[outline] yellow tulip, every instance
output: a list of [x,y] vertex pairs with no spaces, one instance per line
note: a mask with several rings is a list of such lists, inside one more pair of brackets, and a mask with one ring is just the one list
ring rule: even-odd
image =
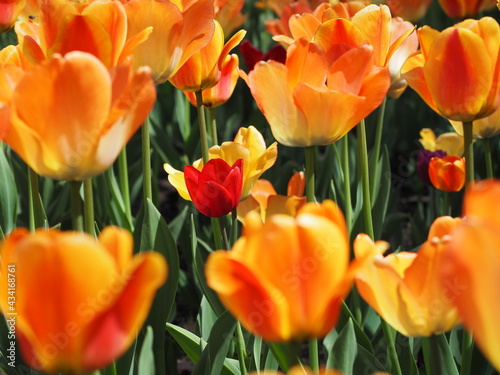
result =
[[433,110],[442,116],[454,121],[469,122],[488,116],[496,110],[500,102],[498,98],[498,84],[500,73],[500,60],[498,52],[500,48],[500,27],[496,20],[489,17],[485,17],[478,20],[468,19],[440,32],[427,26],[418,29],[418,35],[421,47],[421,51],[407,60],[400,71],[409,84]]
[[464,152],[464,144],[463,137],[455,132],[451,132],[443,133],[436,137],[435,133],[429,128],[425,128],[420,131],[420,137],[419,141],[425,150],[433,151],[432,152],[440,150],[445,151],[447,155],[451,155],[462,156]]
[[500,214],[497,208],[500,200],[500,180],[485,180],[468,186],[465,194],[463,207],[464,221],[454,228],[449,245],[449,250],[443,260],[441,276],[444,284],[454,285],[455,294],[453,302],[457,308],[465,326],[473,335],[475,341],[483,353],[496,369],[500,372],[500,325],[498,319],[500,312],[500,306],[498,297],[500,293]]
[[231,251],[216,251],[208,256],[205,270],[208,286],[216,291],[222,302],[247,330],[271,342],[298,340],[325,336],[335,324],[339,315],[341,302],[350,289],[352,282],[349,264],[349,241],[343,214],[332,201],[326,201],[321,204],[309,203],[302,207],[295,218],[287,215],[274,215],[263,224],[258,213],[251,213],[245,219],[246,224],[243,236],[235,243]]
[[439,270],[444,263],[446,248],[453,227],[460,223],[460,219],[454,219],[450,217],[440,217],[434,222],[430,229],[428,239],[421,247],[417,253],[404,252],[382,256],[389,244],[379,241],[375,243],[366,235],[359,235],[356,239],[354,245],[356,259],[359,263],[359,268],[356,274],[356,286],[363,299],[385,320],[399,332],[407,336],[428,336],[441,333],[450,330],[461,322],[457,311],[453,304],[455,296],[451,285],[441,285]]
[[[220,146],[214,146],[209,149],[209,159],[214,159],[219,158],[224,160],[227,164],[232,165],[239,159],[243,159],[243,175],[242,200],[249,195],[252,187],[262,174],[275,163],[277,156],[277,146],[276,142],[267,148],[262,134],[255,127],[251,126],[247,128],[241,127],[235,137],[233,142],[225,142]],[[183,199],[191,200],[185,182],[184,173],[174,168],[168,164],[164,164],[164,168],[168,175],[169,182],[174,186]],[[201,171],[203,167],[202,158],[193,163],[193,167]]]
[[133,73],[132,61],[127,60],[109,71],[98,59],[91,54],[75,51],[67,54],[63,57],[56,55],[26,72],[13,89],[12,99],[1,103],[10,108],[10,116],[0,117],[0,123],[10,122],[10,128],[4,140],[37,174],[55,179],[76,180],[83,180],[104,172],[114,161],[124,146],[140,126],[154,105],[156,93],[149,69],[145,67]]
[[104,367],[120,357],[134,341],[146,318],[157,289],[165,282],[167,275],[167,266],[164,258],[159,253],[145,252],[133,256],[133,240],[130,233],[117,227],[106,227],[97,241],[92,236],[79,232],[62,232],[58,230],[38,230],[34,233],[23,229],[15,229],[2,243],[0,249],[2,259],[0,277],[3,286],[0,290],[0,309],[9,324],[15,325],[16,336],[24,359],[32,368],[49,373],[83,373]]

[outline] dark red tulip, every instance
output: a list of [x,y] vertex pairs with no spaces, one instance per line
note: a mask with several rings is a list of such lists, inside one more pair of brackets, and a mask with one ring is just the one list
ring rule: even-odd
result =
[[285,63],[286,59],[286,50],[279,44],[277,44],[271,48],[268,52],[264,53],[255,47],[251,42],[247,40],[243,40],[240,44],[240,51],[242,56],[249,71],[253,70],[254,66],[260,61],[264,61],[273,60],[278,62]]
[[241,197],[242,185],[242,177],[243,159],[238,159],[231,167],[222,159],[211,159],[206,163],[201,171],[189,165],[184,168],[184,177],[189,194],[196,208],[203,214],[209,217],[218,217],[223,216],[235,209],[239,202]]

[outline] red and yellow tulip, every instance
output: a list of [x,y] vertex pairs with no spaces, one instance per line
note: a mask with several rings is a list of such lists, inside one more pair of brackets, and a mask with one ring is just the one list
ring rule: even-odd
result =
[[130,233],[117,227],[106,227],[96,241],[95,237],[79,232],[63,232],[54,229],[29,232],[25,229],[16,229],[3,241],[0,247],[2,261],[0,279],[4,286],[15,285],[15,305],[11,304],[7,287],[0,288],[0,309],[6,318],[12,317],[6,313],[15,311],[16,333],[24,360],[33,368],[47,373],[83,373],[102,368],[120,357],[134,341],[146,318],[157,290],[165,281],[167,276],[167,266],[164,258],[159,253],[145,252],[133,256],[133,240]]
[[455,192],[461,190],[465,184],[465,159],[462,157],[454,155],[447,155],[441,158],[439,157],[434,157],[430,160],[428,173],[430,180],[437,189],[449,192]]

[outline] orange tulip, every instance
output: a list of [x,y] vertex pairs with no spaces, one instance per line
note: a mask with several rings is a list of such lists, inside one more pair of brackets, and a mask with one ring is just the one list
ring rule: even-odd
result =
[[17,84],[22,78],[24,74],[23,70],[15,66],[7,66],[0,69],[0,142],[8,132],[10,128],[10,124],[11,108],[8,104],[12,99],[13,92]]
[[453,302],[457,308],[467,330],[473,333],[474,340],[483,353],[496,369],[500,372],[500,327],[498,319],[500,312],[500,306],[498,297],[500,289],[500,213],[497,208],[500,200],[500,180],[484,180],[468,186],[465,194],[463,206],[464,221],[456,226],[452,234],[448,250],[445,256],[441,269],[442,282],[454,286],[455,293]]
[[222,302],[246,329],[268,341],[288,341],[325,336],[336,323],[340,310],[342,300],[350,290],[352,279],[349,266],[349,241],[343,214],[332,201],[325,201],[320,205],[313,203],[308,203],[300,209],[296,218],[285,215],[274,215],[263,224],[259,215],[253,212],[245,218],[246,225],[243,236],[235,243],[231,251],[216,251],[208,256],[205,270],[208,286],[216,291]]
[[247,19],[247,15],[242,15],[241,12],[245,4],[245,0],[214,0],[214,4],[215,20],[219,22],[223,30],[224,35],[228,36],[236,29],[242,26]]
[[100,0],[89,2],[73,2],[65,0],[41,0],[41,15],[39,23],[28,20],[20,22],[15,27],[21,49],[31,63],[35,64],[41,62],[57,53],[64,55],[69,52],[76,50],[93,54],[103,62],[106,67],[113,67],[120,63],[141,43],[147,39],[153,29],[145,27],[127,36],[127,17],[124,7],[119,1],[105,0]]
[[382,255],[388,247],[386,243],[379,241],[375,244],[367,235],[359,235],[356,239],[354,245],[356,260],[360,262],[359,269],[356,275],[356,286],[363,299],[384,319],[399,332],[407,336],[428,336],[448,331],[460,323],[457,311],[452,302],[455,297],[451,285],[441,285],[438,271],[445,261],[446,246],[453,228],[459,224],[460,220],[449,217],[440,217],[434,222],[430,229],[428,239],[421,247],[417,253],[402,252],[384,257]]
[[230,50],[234,48],[243,38],[247,31],[241,30],[232,37],[228,42],[224,44],[224,34],[222,28],[219,23],[215,21],[215,31],[209,43],[204,47],[195,52],[180,68],[170,81],[175,87],[182,91],[192,91],[196,92],[211,88],[217,84],[221,78],[221,70]]
[[461,19],[468,17],[476,17],[480,12],[494,8],[496,4],[496,0],[439,0],[439,4],[444,11],[450,18]]
[[[281,144],[292,147],[303,147],[315,145],[326,145],[338,140],[381,104],[391,84],[388,69],[374,66],[373,47],[356,40],[352,42],[346,38],[334,37],[330,30],[337,28],[345,34],[356,28],[350,21],[343,19],[327,21],[331,27],[327,30],[319,28],[315,38],[319,41],[308,42],[304,39],[297,40],[289,47],[285,65],[274,61],[259,62],[246,78],[247,83],[258,106],[268,121],[275,139]],[[362,38],[358,30],[358,37]],[[327,50],[321,47],[328,46]]]
[[426,14],[430,4],[431,4],[432,0],[386,0],[385,2],[390,9],[392,14],[403,19],[407,21],[414,22],[419,21]]
[[[129,232],[117,227],[107,227],[102,232],[97,242],[92,236],[79,232],[62,232],[58,230],[38,230],[33,233],[23,229],[15,229],[1,244],[0,250],[2,259],[0,279],[4,287],[0,288],[0,308],[7,321],[13,323],[23,357],[30,366],[41,371],[53,373],[83,373],[104,367],[120,357],[134,341],[146,318],[157,289],[164,283],[167,275],[167,266],[164,258],[159,253],[145,252],[133,256],[133,239]],[[15,302],[12,296],[11,290],[15,290]]]
[[27,0],[0,0],[0,32],[5,32],[9,30],[13,26],[22,10],[24,9]]
[[465,158],[454,155],[447,155],[441,158],[437,157],[432,158],[429,164],[429,177],[433,185],[438,189],[448,192],[455,192],[461,190],[465,184]]
[[134,73],[131,60],[127,60],[110,71],[95,57],[90,54],[76,51],[68,53],[65,57],[56,55],[25,73],[13,90],[12,99],[2,104],[10,107],[10,116],[1,118],[0,122],[9,122],[11,126],[4,140],[36,173],[50,178],[70,180],[82,180],[102,173],[113,163],[123,147],[139,127],[154,105],[156,93],[149,69],[144,68]]
[[186,61],[191,56],[209,43],[214,33],[214,17],[213,0],[200,0],[188,3],[185,7],[181,2],[165,0],[122,0],[125,4],[128,20],[128,35],[134,35],[147,27],[153,26],[153,31],[147,41],[134,49],[134,59],[137,67],[145,65],[149,66],[153,73],[155,83],[159,84],[171,78]]
[[500,60],[498,52],[500,45],[500,26],[493,18],[485,17],[479,20],[466,20],[440,32],[426,26],[419,29],[418,34],[421,47],[421,52],[408,59],[402,68],[402,74],[409,84],[422,98],[429,106],[439,114],[451,120],[467,122],[486,117],[495,111],[499,104],[498,91],[498,84],[500,72]]

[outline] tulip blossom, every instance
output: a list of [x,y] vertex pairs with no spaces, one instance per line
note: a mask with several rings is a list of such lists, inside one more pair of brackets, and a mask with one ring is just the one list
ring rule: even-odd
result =
[[395,16],[400,17],[406,21],[415,22],[420,20],[426,14],[430,4],[431,4],[432,0],[386,0],[385,2],[390,9],[391,13]]
[[128,19],[128,35],[132,36],[147,27],[152,27],[153,31],[148,39],[134,50],[133,54],[136,67],[146,65],[151,68],[155,83],[162,83],[171,78],[186,61],[191,56],[209,43],[214,33],[214,17],[213,0],[201,0],[190,2],[184,6],[181,1],[159,0],[121,0],[124,4]]
[[217,84],[221,77],[221,70],[230,50],[234,48],[243,38],[247,31],[241,30],[232,37],[228,42],[224,44],[224,34],[222,28],[219,23],[215,21],[215,31],[211,39],[208,44],[193,54],[180,68],[170,81],[175,87],[182,91],[191,91],[196,92],[211,88]]
[[242,15],[241,12],[245,4],[245,0],[214,0],[214,5],[215,19],[221,26],[223,30],[224,35],[229,35],[236,29],[242,26],[247,19],[247,15]]
[[273,215],[264,224],[257,213],[252,213],[247,216],[243,236],[238,239],[231,251],[218,250],[210,254],[207,260],[205,272],[208,286],[216,291],[221,301],[249,332],[271,342],[287,341],[323,337],[332,329],[338,318],[342,301],[350,289],[352,282],[349,263],[349,241],[346,226],[342,212],[332,201],[326,201],[321,204],[309,203],[302,207],[295,218],[287,215]]
[[455,226],[462,220],[449,217],[439,217],[432,225],[430,229],[428,239],[421,247],[417,253],[409,252],[402,252],[386,256],[382,255],[389,245],[381,241],[374,243],[367,235],[358,235],[354,243],[356,260],[360,262],[359,268],[356,274],[356,286],[362,298],[385,320],[400,333],[407,336],[429,336],[450,330],[461,323],[457,310],[452,303],[454,298],[452,286],[447,284],[441,284],[439,271],[441,266],[445,264],[446,247],[450,240],[450,234]]
[[4,140],[37,174],[55,179],[74,180],[83,180],[102,173],[111,166],[124,146],[140,126],[154,105],[156,93],[149,69],[145,67],[134,73],[131,60],[127,60],[109,71],[96,57],[90,54],[76,51],[62,56],[56,55],[26,72],[13,89],[12,98],[4,101],[1,105],[10,107],[10,116],[0,117],[0,122],[10,124],[10,128]]
[[452,285],[455,292],[452,302],[457,308],[466,329],[473,333],[474,340],[485,356],[499,372],[500,368],[500,325],[498,319],[500,312],[500,306],[498,296],[500,292],[500,213],[497,208],[500,200],[500,181],[491,179],[478,182],[468,186],[465,194],[463,207],[464,221],[455,227],[452,233],[448,251],[444,257],[441,267],[441,278],[443,284]]
[[417,165],[417,172],[422,182],[427,185],[432,185],[429,175],[429,164],[433,157],[442,158],[447,155],[445,151],[441,150],[432,151],[425,149],[423,150],[418,150]]
[[152,31],[151,27],[143,27],[127,34],[127,15],[122,4],[116,0],[100,0],[89,2],[75,2],[64,0],[41,0],[41,14],[39,22],[34,22],[27,20],[17,23],[15,29],[22,52],[30,62],[34,64],[39,63],[57,53],[64,55],[71,51],[80,51],[90,53],[100,59],[107,68],[113,67],[122,62],[138,45],[146,40]]
[[[166,281],[167,267],[165,260],[159,253],[145,252],[133,256],[133,240],[130,233],[118,227],[105,227],[97,240],[93,236],[80,232],[62,232],[55,229],[30,232],[23,228],[14,230],[0,245],[1,260],[0,279],[4,287],[0,288],[0,309],[7,319],[8,313],[16,311],[16,336],[25,362],[37,370],[49,373],[84,373],[105,367],[117,359],[130,347],[146,319],[157,289]],[[10,303],[12,294],[8,293],[7,285],[15,285],[15,304]]]
[[[292,147],[304,147],[316,145],[326,145],[338,140],[381,104],[390,86],[390,76],[387,68],[374,66],[374,51],[372,46],[355,42],[351,49],[348,41],[333,41],[330,33],[320,28],[316,36],[321,40],[310,42],[304,39],[297,40],[288,48],[286,64],[282,64],[274,61],[261,62],[246,76],[246,81],[259,108],[266,118],[277,141],[284,145]],[[347,20],[339,19],[328,21],[336,24],[330,30],[337,28],[345,31],[356,27]]]
[[[252,187],[262,174],[275,163],[277,156],[277,146],[276,142],[267,148],[262,134],[255,127],[251,126],[247,128],[240,128],[235,137],[233,142],[225,142],[220,146],[214,146],[209,149],[209,159],[223,159],[227,164],[232,165],[239,159],[243,159],[243,166],[242,199],[246,198],[250,193]],[[164,168],[168,175],[169,182],[174,186],[183,199],[191,200],[186,185],[184,173],[175,169],[168,164],[164,164]],[[193,163],[193,167],[200,171],[203,169],[203,161],[200,159]]]
[[286,59],[286,50],[279,44],[274,45],[270,50],[265,53],[257,49],[251,42],[247,40],[243,40],[240,44],[239,48],[241,54],[243,58],[248,71],[253,70],[254,66],[260,61],[274,60],[278,62],[285,63]]
[[463,137],[455,132],[450,132],[442,133],[437,138],[435,134],[430,128],[425,128],[420,131],[420,137],[419,141],[426,151],[427,150],[434,152],[440,150],[445,152],[446,154],[451,155],[462,156],[464,152],[464,144]]
[[442,116],[454,121],[469,122],[488,116],[496,110],[499,104],[498,91],[498,84],[500,72],[500,60],[498,52],[500,47],[500,26],[493,18],[485,17],[479,20],[466,20],[439,32],[427,26],[418,29],[418,35],[421,47],[421,51],[407,60],[402,68],[402,74],[409,84],[433,110]]
[[429,177],[432,183],[437,189],[449,192],[455,192],[461,190],[465,184],[465,160],[461,157],[453,155],[448,155],[441,158],[439,157],[433,157],[429,164]]
[[450,18],[461,19],[468,17],[476,17],[480,12],[494,8],[496,4],[496,0],[439,0],[439,4],[443,10]]
[[9,30],[13,26],[17,19],[19,15],[25,6],[27,0],[0,0],[0,32],[5,32]]
[[242,166],[243,162],[240,158],[231,166],[222,159],[210,159],[203,167],[201,171],[192,166],[186,166],[184,170],[184,176],[187,189],[193,203],[198,210],[203,214],[209,217],[218,217],[226,215],[236,208],[241,198],[242,178]]
[[278,195],[272,184],[268,180],[262,179],[258,180],[254,185],[248,197],[239,204],[237,208],[238,220],[245,224],[244,219],[247,214],[251,211],[259,212],[264,223],[270,215],[279,214],[287,214],[292,216],[296,216],[297,212],[306,202],[306,197],[303,196],[305,188],[305,177],[304,172],[296,172],[290,179],[288,185],[288,191],[286,196],[282,195]]
[[15,86],[22,78],[24,74],[23,70],[15,66],[7,66],[0,69],[0,142],[9,131],[11,125],[9,120],[12,112],[11,107],[8,103],[12,100],[12,97]]

